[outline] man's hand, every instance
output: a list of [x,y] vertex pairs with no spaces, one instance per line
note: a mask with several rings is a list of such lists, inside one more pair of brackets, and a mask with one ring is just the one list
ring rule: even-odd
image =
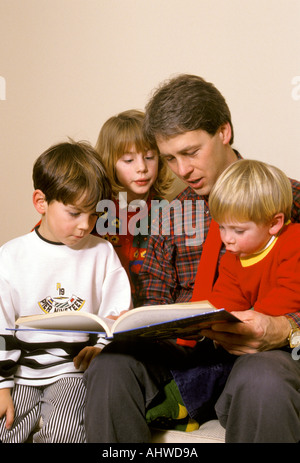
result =
[[8,388],[3,388],[5,389],[0,389],[0,415],[1,419],[5,414],[6,416],[6,429],[10,429],[13,423],[14,419],[14,406],[12,398],[10,393],[10,389]]
[[75,368],[77,369],[86,370],[93,359],[101,352],[101,348],[97,347],[89,346],[84,347],[73,360]]
[[230,353],[236,355],[240,355],[250,353],[254,353],[279,348],[287,344],[287,341],[290,330],[290,326],[286,317],[282,316],[275,317],[266,315],[252,310],[247,311],[231,312],[244,323],[220,323],[212,325],[210,329],[201,330],[201,334],[213,340],[224,348]]

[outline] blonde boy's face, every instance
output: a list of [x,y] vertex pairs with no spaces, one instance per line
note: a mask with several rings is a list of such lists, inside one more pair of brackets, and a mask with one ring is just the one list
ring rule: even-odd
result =
[[49,204],[45,202],[45,211],[42,217],[41,224],[39,228],[39,232],[43,238],[52,242],[61,243],[70,246],[77,244],[87,235],[92,231],[96,223],[97,218],[97,214],[95,209],[88,211],[83,211],[79,206],[73,205],[65,205],[61,202],[53,201]]
[[129,150],[120,157],[116,163],[116,172],[118,180],[127,193],[127,198],[128,202],[137,199],[142,199],[146,197],[150,189],[156,180],[158,173],[158,164],[159,160],[156,152],[151,150],[146,151],[145,153],[137,152],[135,146],[132,146]]
[[233,222],[223,222],[219,224],[221,239],[226,246],[226,250],[240,257],[246,257],[262,250],[268,242],[273,234],[274,233],[270,233],[270,224],[257,224],[253,222],[239,222],[235,221]]

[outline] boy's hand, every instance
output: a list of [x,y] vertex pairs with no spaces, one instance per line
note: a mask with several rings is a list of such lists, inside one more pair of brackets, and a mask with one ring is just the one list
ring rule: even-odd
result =
[[89,346],[84,347],[73,360],[75,368],[77,369],[86,370],[93,359],[96,356],[101,352],[101,348],[97,347]]
[[106,318],[114,320],[117,320],[122,314],[123,316],[123,314],[128,312],[128,310],[123,310],[125,311],[121,311],[120,314],[116,315],[110,315],[106,317]]
[[0,415],[1,419],[5,414],[6,416],[6,429],[10,429],[13,423],[14,419],[14,406],[12,398],[10,393],[10,389],[8,388],[3,388],[5,389],[0,389]]

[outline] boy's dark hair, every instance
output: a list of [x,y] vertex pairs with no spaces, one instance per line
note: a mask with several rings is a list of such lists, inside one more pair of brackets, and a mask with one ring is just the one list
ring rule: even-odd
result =
[[48,203],[55,200],[67,204],[75,204],[82,201],[83,208],[91,209],[96,206],[99,201],[103,199],[110,199],[111,195],[111,190],[109,181],[104,167],[96,151],[86,142],[75,142],[71,141],[57,144],[52,146],[39,156],[34,165],[33,170],[33,178],[34,188],[42,191]]
[[212,83],[207,82],[199,76],[182,74],[165,82],[156,90],[146,107],[144,126],[144,130],[145,136],[149,143],[156,145],[155,141],[157,136],[167,139],[173,136],[190,131],[202,129],[211,135],[215,135],[220,126],[227,122],[231,125],[232,134],[230,144],[233,143],[234,136],[230,110],[224,98]]

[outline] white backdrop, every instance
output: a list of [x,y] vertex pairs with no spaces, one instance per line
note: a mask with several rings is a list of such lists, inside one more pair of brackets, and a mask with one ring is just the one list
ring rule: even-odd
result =
[[300,179],[300,0],[178,0],[0,0],[0,207],[1,215],[0,244],[31,229],[38,219],[31,202],[32,190],[31,172],[33,163],[40,153],[53,144],[69,137],[87,140],[94,144],[101,126],[108,117],[120,111],[131,108],[143,109],[153,89],[162,81],[178,73],[195,73],[214,83],[224,95],[231,109],[235,133],[235,146],[244,157],[260,159],[277,165],[292,177]]

